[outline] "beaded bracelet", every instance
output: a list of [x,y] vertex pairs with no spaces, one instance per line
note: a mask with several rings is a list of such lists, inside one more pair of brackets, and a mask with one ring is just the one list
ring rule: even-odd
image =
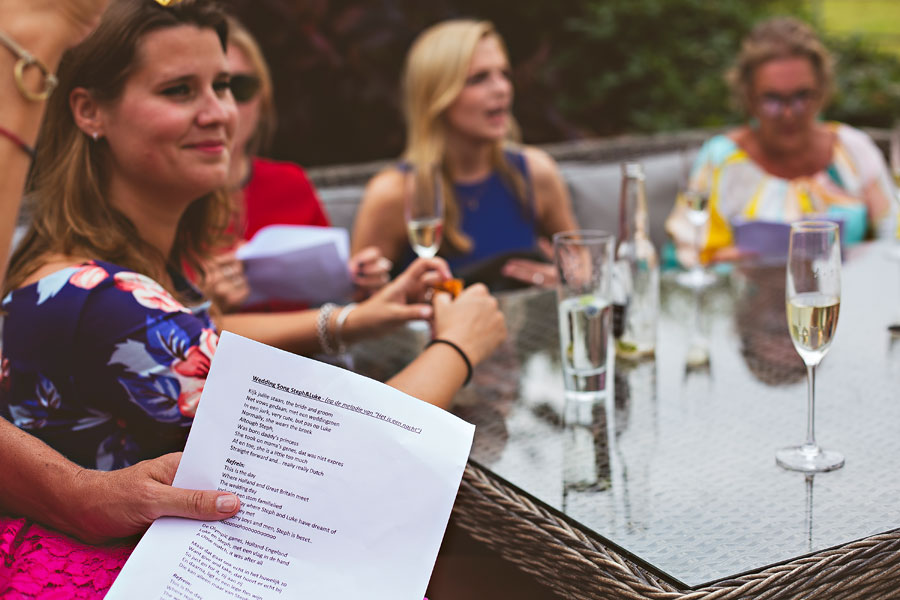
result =
[[335,335],[334,335],[338,353],[342,354],[346,352],[346,346],[342,338],[342,331],[344,323],[350,313],[357,307],[357,303],[349,303],[342,308],[337,317],[335,325]]
[[448,340],[440,338],[434,338],[426,346],[426,348],[438,343],[447,345],[454,349],[458,353],[465,363],[467,370],[467,375],[463,385],[467,385],[471,380],[473,372],[473,367],[471,362],[463,350],[456,344]]
[[326,303],[320,307],[316,321],[316,330],[318,341],[323,352],[330,355],[335,353],[335,349],[331,344],[329,338],[329,320],[331,315],[338,306],[333,303]]
[[0,128],[0,136],[5,137],[11,141],[31,158],[32,162],[35,158],[35,149],[29,145],[19,136],[13,132],[1,127]]
[[[39,102],[47,99],[58,84],[58,80],[45,64],[22,47],[5,33],[0,30],[0,43],[8,48],[17,59],[14,68],[14,76],[16,85],[23,98],[33,102]],[[25,84],[24,76],[25,70],[31,67],[35,67],[42,73],[44,80],[44,85],[42,90],[35,92],[28,89]]]

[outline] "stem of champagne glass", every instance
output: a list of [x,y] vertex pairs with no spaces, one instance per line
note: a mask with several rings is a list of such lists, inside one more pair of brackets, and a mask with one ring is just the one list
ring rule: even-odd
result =
[[814,427],[815,415],[815,365],[807,365],[808,385],[808,412],[807,435],[806,444],[807,448],[816,448]]
[[694,244],[696,252],[696,262],[693,269],[694,273],[698,274],[702,273],[701,257],[702,251],[702,226],[694,225]]

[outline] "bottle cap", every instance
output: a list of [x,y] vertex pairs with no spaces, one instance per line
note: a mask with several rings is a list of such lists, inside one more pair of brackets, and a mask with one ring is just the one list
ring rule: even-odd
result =
[[622,168],[624,176],[628,178],[644,180],[644,173],[642,164],[637,162],[627,162],[622,164]]

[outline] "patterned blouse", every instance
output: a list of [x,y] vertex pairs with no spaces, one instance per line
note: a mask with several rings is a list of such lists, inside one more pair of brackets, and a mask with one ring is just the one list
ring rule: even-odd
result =
[[[867,134],[847,125],[833,122],[826,125],[835,133],[832,160],[826,168],[814,175],[787,180],[767,173],[758,165],[728,135],[717,135],[706,142],[697,155],[691,175],[690,188],[710,191],[710,218],[706,226],[704,250],[708,252],[734,245],[732,225],[741,220],[759,220],[789,222],[808,215],[825,214],[842,219],[844,242],[854,243],[864,239],[870,220],[877,231],[883,233],[891,232],[896,223],[889,215],[867,215],[867,204],[893,206],[894,189],[882,153]],[[675,241],[682,259],[681,250],[693,248],[695,231],[687,220],[683,207],[676,205],[666,224],[667,230]]]
[[[150,278],[106,262],[94,261],[63,269],[10,293],[2,302],[6,312],[0,368],[0,415],[45,441],[68,458],[84,466],[104,470],[118,469],[167,452],[182,450],[219,339],[204,304],[190,310],[174,299],[163,287]],[[180,294],[200,300],[200,296],[182,277],[173,277]]]

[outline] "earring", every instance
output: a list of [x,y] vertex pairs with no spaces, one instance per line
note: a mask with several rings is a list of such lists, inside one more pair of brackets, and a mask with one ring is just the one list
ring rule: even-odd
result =
[[92,137],[94,142],[97,142],[99,137],[99,134],[96,130],[94,133],[93,131]]

